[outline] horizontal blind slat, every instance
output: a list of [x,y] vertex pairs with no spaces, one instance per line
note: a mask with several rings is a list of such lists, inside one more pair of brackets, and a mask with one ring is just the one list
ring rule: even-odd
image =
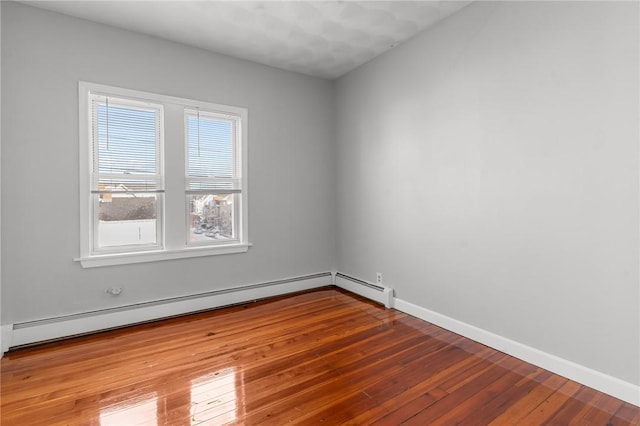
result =
[[161,118],[162,104],[144,103],[123,98],[94,94],[90,94],[91,98],[93,157],[91,187],[91,191],[136,192],[151,192],[163,190],[163,180],[161,176]]
[[241,193],[241,190],[237,189],[232,189],[228,190],[224,189],[189,189],[184,192],[187,194],[201,194],[199,195],[208,194],[232,194]]
[[163,193],[166,191],[162,190],[91,190],[90,193],[93,194],[118,194],[122,193],[125,194],[132,193],[130,194],[149,193]]

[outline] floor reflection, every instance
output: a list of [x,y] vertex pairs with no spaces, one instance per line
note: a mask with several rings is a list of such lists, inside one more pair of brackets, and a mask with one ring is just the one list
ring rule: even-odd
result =
[[216,424],[226,424],[235,421],[238,417],[238,400],[235,368],[228,368],[209,375],[192,380],[191,385],[191,424],[196,425],[206,421],[212,421]]
[[105,426],[162,425],[167,424],[214,425],[223,425],[235,422],[244,415],[244,409],[242,385],[242,373],[238,372],[235,367],[231,367],[191,379],[187,378],[174,379],[167,381],[162,381],[163,385],[155,388],[155,392],[139,395],[123,400],[124,394],[117,398],[121,401],[115,402],[112,398],[110,404],[102,407],[99,416],[99,426]]
[[100,412],[100,426],[114,426],[137,425],[153,425],[157,424],[157,414],[158,406],[156,393],[152,393],[126,402],[120,405],[111,407],[104,409]]

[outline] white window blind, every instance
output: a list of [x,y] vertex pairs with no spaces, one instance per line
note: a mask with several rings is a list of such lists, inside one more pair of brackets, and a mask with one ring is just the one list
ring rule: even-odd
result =
[[106,193],[125,192],[129,193],[148,192],[163,192],[162,164],[161,159],[161,133],[162,105],[96,94],[90,94],[92,121],[92,155],[93,153],[91,188],[92,193]]
[[191,194],[201,194],[214,192],[218,194],[229,193],[240,193],[242,189],[242,172],[241,168],[240,135],[241,124],[239,116],[203,111],[196,109],[185,109],[185,120],[187,144],[187,154],[186,193]]

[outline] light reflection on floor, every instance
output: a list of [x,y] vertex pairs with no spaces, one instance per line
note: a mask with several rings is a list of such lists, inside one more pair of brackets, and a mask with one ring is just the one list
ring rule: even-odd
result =
[[148,395],[138,398],[134,401],[127,401],[121,405],[104,409],[100,414],[100,426],[122,426],[145,425],[157,425],[157,412],[158,406],[156,392]]
[[190,380],[190,392],[188,396],[169,392],[165,393],[160,391],[161,397],[155,392],[135,397],[114,405],[104,407],[100,413],[100,426],[114,426],[157,425],[160,411],[160,418],[166,418],[165,407],[173,405],[168,400],[185,397],[190,398],[190,422],[191,426],[206,424],[222,425],[234,422],[238,419],[240,405],[238,400],[236,369],[231,367]]
[[215,418],[215,424],[224,424],[235,421],[237,417],[236,373],[234,368],[229,368],[210,375],[192,380],[191,391],[191,424],[196,425],[208,420]]

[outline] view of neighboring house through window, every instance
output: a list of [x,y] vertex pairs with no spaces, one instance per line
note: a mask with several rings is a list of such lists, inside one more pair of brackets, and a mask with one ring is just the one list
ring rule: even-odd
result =
[[92,94],[91,98],[93,122],[93,154],[92,181],[94,234],[93,239],[94,251],[108,250],[115,247],[152,247],[161,245],[162,240],[161,233],[162,192],[161,129],[162,105],[141,102],[109,96]]
[[86,267],[210,255],[246,252],[250,244],[247,237],[246,148],[247,109],[84,82],[80,82],[80,186],[81,190],[80,215],[81,256],[77,259]]

